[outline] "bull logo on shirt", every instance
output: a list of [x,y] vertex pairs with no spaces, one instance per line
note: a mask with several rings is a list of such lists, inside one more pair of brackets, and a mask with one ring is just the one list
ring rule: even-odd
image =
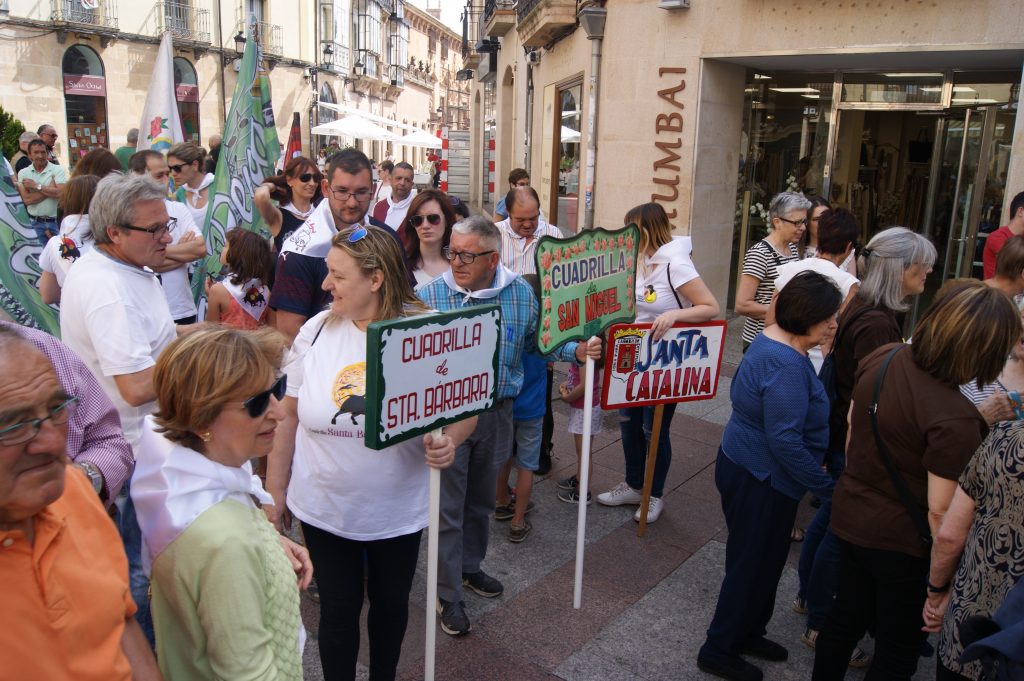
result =
[[246,290],[243,297],[244,302],[253,307],[258,307],[266,302],[265,298],[259,287],[253,285]]
[[355,417],[365,415],[365,385],[366,361],[354,363],[345,367],[336,375],[332,391],[332,400],[337,410],[331,420],[331,425],[337,425],[337,419],[344,414],[349,414],[353,425],[359,425]]
[[59,254],[62,259],[69,260],[73,262],[82,256],[80,250],[74,240],[68,236],[61,236],[59,244]]

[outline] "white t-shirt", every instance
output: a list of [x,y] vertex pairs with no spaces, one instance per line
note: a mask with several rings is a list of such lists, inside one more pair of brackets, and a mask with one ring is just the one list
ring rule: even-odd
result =
[[51,238],[41,252],[39,261],[42,271],[53,273],[59,286],[63,287],[66,276],[72,265],[86,253],[92,247],[93,243],[88,215],[67,215],[61,222],[59,233]]
[[840,290],[844,301],[847,297],[852,286],[859,283],[859,279],[827,260],[816,257],[785,263],[777,268],[778,276],[775,281],[776,290],[781,291],[792,278],[803,271],[813,271],[831,279]]
[[60,315],[62,340],[81,358],[97,378],[118,410],[125,437],[134,448],[139,442],[143,418],[157,407],[155,401],[136,407],[131,406],[123,399],[114,379],[118,375],[128,375],[154,366],[159,354],[176,338],[176,330],[156,274],[115,260],[94,247],[80,258],[68,274],[62,293]]
[[[197,312],[188,277],[188,264],[184,264],[179,267],[161,274],[160,279],[168,305],[173,319],[179,319],[195,316]],[[169,217],[176,219],[177,223],[175,228],[171,233],[172,240],[171,245],[176,245],[186,233],[191,232],[201,237],[201,232],[197,227],[190,209],[184,204],[166,199],[165,203]]]
[[366,334],[348,320],[331,320],[323,324],[330,312],[326,310],[305,322],[286,358],[285,371],[288,376],[287,394],[298,399],[298,424],[287,505],[298,519],[343,538],[366,541],[395,537],[419,531],[428,525],[429,474],[425,463],[423,438],[414,438],[376,452],[364,446],[364,399],[366,375]]
[[693,264],[690,255],[693,246],[690,237],[678,236],[660,248],[646,262],[646,274],[643,267],[638,267],[635,287],[636,303],[636,322],[652,322],[661,314],[667,311],[692,307],[692,302],[677,293],[679,287],[700,276]]

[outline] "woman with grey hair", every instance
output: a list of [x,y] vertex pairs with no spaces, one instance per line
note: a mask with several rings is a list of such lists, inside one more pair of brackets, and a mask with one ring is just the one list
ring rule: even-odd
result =
[[747,317],[742,334],[744,354],[756,336],[764,330],[766,317],[775,288],[774,283],[778,275],[777,268],[784,264],[799,259],[797,245],[808,225],[808,212],[812,203],[798,192],[782,192],[774,197],[769,208],[770,232],[766,237],[753,245],[746,253],[743,264],[742,275],[736,295],[735,311]]
[[[844,467],[848,424],[847,419],[857,369],[862,360],[883,345],[903,341],[902,330],[896,315],[910,308],[910,298],[923,292],[926,279],[937,257],[935,248],[927,238],[902,227],[892,227],[877,234],[860,253],[857,266],[861,281],[859,290],[841,314],[832,352],[836,394],[831,405],[829,427],[829,454],[826,461],[834,478],[838,478]],[[795,611],[808,614],[808,626],[801,640],[814,649],[820,628],[831,609],[838,582],[839,544],[829,528],[821,540],[809,570],[803,570],[808,582],[801,587],[805,597],[798,597],[792,606]],[[831,515],[831,503],[823,503],[813,524],[828,527]],[[851,664],[862,666],[867,663],[866,655],[857,649]]]

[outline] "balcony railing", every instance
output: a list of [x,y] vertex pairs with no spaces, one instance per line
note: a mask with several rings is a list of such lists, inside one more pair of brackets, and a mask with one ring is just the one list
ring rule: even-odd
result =
[[350,64],[349,51],[348,47],[336,42],[328,42],[324,45],[330,45],[332,53],[324,63],[323,67],[339,74],[346,76],[350,73]]
[[577,0],[519,0],[516,6],[517,22],[516,26],[522,45],[526,47],[538,47],[543,46],[577,26],[577,16],[578,4]]
[[516,5],[517,19],[521,21],[543,0],[519,0]]
[[473,68],[479,60],[479,55],[474,51],[480,35],[480,25],[481,9],[479,5],[479,0],[467,0],[463,14],[463,32],[462,53],[463,61],[467,68]]
[[96,9],[87,9],[80,0],[51,0],[51,20],[55,22],[83,26],[88,26],[117,32],[118,24],[115,0],[98,0]]
[[433,89],[433,83],[429,74],[422,70],[411,67],[405,71],[405,77],[408,82],[415,84],[428,89]]
[[505,35],[509,30],[515,26],[516,20],[515,8],[517,3],[513,0],[485,0],[483,11],[481,15],[481,24],[480,35],[491,37],[500,37]]
[[[262,47],[265,54],[275,56],[283,56],[283,31],[281,26],[260,21],[256,22],[256,30]],[[236,31],[241,31],[243,35],[247,35],[247,21],[240,19],[236,26]]]
[[206,9],[193,7],[187,2],[166,0],[157,3],[158,33],[163,33],[168,30],[176,40],[197,43],[209,44],[211,40],[210,27],[210,12]]
[[491,19],[497,10],[514,10],[517,4],[516,0],[485,0],[484,3],[482,23],[485,24]]

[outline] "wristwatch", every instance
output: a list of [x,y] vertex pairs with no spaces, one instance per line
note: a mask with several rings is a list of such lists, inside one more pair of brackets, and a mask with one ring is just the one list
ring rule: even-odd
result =
[[933,585],[930,581],[927,581],[927,592],[937,594],[945,593],[949,590],[950,586],[950,582],[947,582],[943,585],[937,586]]
[[96,465],[88,461],[74,462],[75,466],[82,470],[89,480],[96,494],[102,498],[104,495],[104,479],[102,474]]

